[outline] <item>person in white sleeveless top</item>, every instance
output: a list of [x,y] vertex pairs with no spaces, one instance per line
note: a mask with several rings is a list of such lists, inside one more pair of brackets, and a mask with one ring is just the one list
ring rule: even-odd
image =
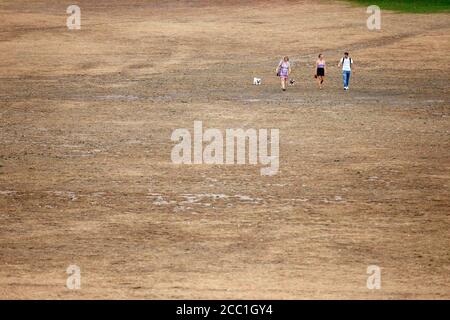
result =
[[350,78],[353,66],[353,62],[352,58],[349,57],[349,53],[345,51],[343,59],[342,57],[339,63],[338,67],[342,66],[343,82],[344,86],[344,90],[348,90],[349,86]]

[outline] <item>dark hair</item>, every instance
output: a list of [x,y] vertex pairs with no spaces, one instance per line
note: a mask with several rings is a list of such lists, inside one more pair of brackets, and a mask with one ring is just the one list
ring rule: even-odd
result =
[[344,52],[344,55],[349,55],[349,53],[348,52]]
[[321,53],[317,56],[320,58],[323,54]]

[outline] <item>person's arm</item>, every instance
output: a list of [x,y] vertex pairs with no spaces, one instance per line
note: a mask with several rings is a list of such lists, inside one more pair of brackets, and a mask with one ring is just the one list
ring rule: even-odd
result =
[[355,70],[354,66],[354,62],[352,58],[350,62],[351,62],[351,69],[353,73]]
[[341,64],[343,59],[342,58],[339,60],[338,67],[341,67]]
[[281,64],[282,64],[282,62],[281,60],[276,68],[275,72],[276,71],[277,74],[279,72]]

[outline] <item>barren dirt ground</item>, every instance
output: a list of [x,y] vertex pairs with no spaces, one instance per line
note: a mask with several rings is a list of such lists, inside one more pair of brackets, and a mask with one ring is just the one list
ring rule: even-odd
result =
[[[450,220],[450,14],[417,15],[382,12],[382,30],[368,31],[365,8],[334,1],[235,2],[77,1],[81,9],[81,31],[66,29],[66,1],[15,1],[0,3],[0,299],[145,298],[259,298],[263,299],[344,298],[450,298]],[[193,120],[202,120],[204,128],[278,128],[280,132],[280,172],[274,176],[260,176],[259,165],[172,165],[170,133],[177,128],[193,129]],[[290,55],[297,84],[282,93],[273,70],[284,54]],[[340,72],[336,65],[344,50],[349,50],[356,64],[349,93],[342,90]],[[313,64],[318,53],[323,51],[329,67],[325,90],[319,91],[312,79]],[[66,268],[73,263],[81,268],[81,290],[66,289]],[[373,264],[381,267],[381,290],[366,288],[367,267]],[[254,75],[263,79],[262,86],[251,86]]]

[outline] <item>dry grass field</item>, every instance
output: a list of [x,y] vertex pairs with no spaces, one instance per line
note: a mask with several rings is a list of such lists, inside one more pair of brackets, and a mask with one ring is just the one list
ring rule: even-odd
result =
[[[428,299],[450,299],[450,14],[407,14],[382,11],[382,30],[368,31],[366,8],[339,1],[163,1],[119,0],[77,1],[81,9],[81,30],[67,30],[67,2],[53,0],[12,1],[0,1],[0,298],[5,299],[308,299]],[[202,121],[205,128],[276,128],[280,130],[280,167],[277,175],[261,176],[258,165],[176,165],[171,162],[171,132],[179,127],[193,130],[194,120]],[[282,93],[274,69],[282,55],[290,55],[296,85]],[[349,92],[342,91],[341,76],[337,63],[347,49],[356,63]],[[328,62],[328,75],[324,90],[318,90],[312,76],[314,60],[321,51]],[[74,264],[81,268],[81,290],[66,289],[67,267]],[[381,267],[381,290],[369,290],[366,285],[368,265]],[[254,76],[262,78],[262,86],[252,86]]]

